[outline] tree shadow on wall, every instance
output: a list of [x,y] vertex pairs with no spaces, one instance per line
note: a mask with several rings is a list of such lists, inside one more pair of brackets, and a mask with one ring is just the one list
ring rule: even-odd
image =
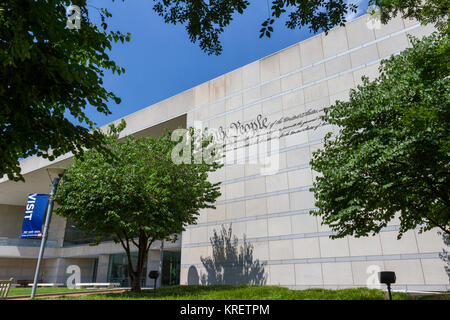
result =
[[447,235],[441,232],[438,232],[438,234],[442,236],[443,242],[444,243],[446,247],[442,249],[442,251],[439,255],[440,259],[446,264],[444,267],[450,282],[450,255],[447,251],[446,249],[450,244],[450,237]]
[[253,255],[254,246],[248,243],[244,234],[243,242],[241,246],[238,245],[238,238],[232,235],[232,227],[230,223],[228,230],[222,225],[219,235],[215,229],[213,235],[210,239],[213,251],[212,257],[200,257],[206,271],[201,277],[201,283],[204,285],[241,285],[245,284],[252,285],[264,285],[267,280],[266,273],[264,268],[267,263],[261,263],[258,259],[254,260]]

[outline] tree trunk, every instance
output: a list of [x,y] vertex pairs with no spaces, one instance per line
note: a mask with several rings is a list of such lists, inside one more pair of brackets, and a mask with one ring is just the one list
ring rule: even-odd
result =
[[141,272],[135,272],[135,274],[131,276],[131,291],[136,293],[140,293],[141,291],[141,279],[142,275]]
[[141,291],[141,286],[142,274],[146,260],[147,250],[148,239],[147,238],[143,232],[140,232],[138,247],[138,259],[136,267],[135,272],[132,273],[131,278],[131,291],[136,293],[140,293]]

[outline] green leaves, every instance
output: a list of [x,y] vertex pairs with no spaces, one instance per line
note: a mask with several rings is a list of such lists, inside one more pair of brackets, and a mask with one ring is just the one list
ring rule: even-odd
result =
[[[138,248],[138,262],[134,266],[129,258],[129,267],[133,291],[139,291],[144,261],[151,244],[156,240],[175,240],[187,225],[195,223],[200,209],[212,208],[220,193],[218,184],[213,184],[206,180],[209,174],[222,166],[217,162],[205,163],[175,164],[171,159],[172,150],[177,142],[172,141],[169,133],[158,138],[149,137],[137,139],[130,135],[119,142],[119,134],[126,127],[123,120],[118,126],[111,125],[101,151],[94,149],[84,152],[83,157],[77,156],[73,164],[69,166],[60,184],[55,199],[58,204],[57,214],[68,219],[80,230],[93,235],[99,242],[108,238],[121,243],[128,256],[133,245]],[[107,149],[110,153],[105,153],[102,149]]]
[[383,62],[380,68],[380,76],[371,83],[366,77],[356,90],[351,90],[349,102],[338,102],[325,110],[324,120],[341,128],[340,134],[333,139],[327,136],[324,149],[313,154],[312,168],[322,175],[317,178],[313,189],[319,210],[311,214],[321,215],[325,224],[330,225],[339,238],[348,235],[363,236],[378,232],[397,215],[400,219],[400,236],[408,230],[418,227],[423,231],[438,227],[449,234],[450,160],[450,65],[449,61],[450,51],[449,39],[446,33],[436,33],[421,40],[412,39],[413,47]]
[[113,238],[117,241],[136,237],[143,231],[150,241],[164,239],[174,234],[181,233],[186,225],[195,223],[199,209],[212,207],[216,199],[220,194],[218,185],[207,181],[208,174],[221,166],[217,163],[182,164],[177,165],[172,162],[171,152],[176,143],[171,140],[168,134],[158,138],[151,137],[136,139],[132,137],[127,137],[119,143],[118,138],[126,123],[122,122],[118,127],[110,126],[110,135],[106,137],[105,145],[110,151],[113,157],[108,157],[102,152],[95,150],[86,151],[82,158],[76,157],[74,163],[68,169],[61,183],[56,196],[56,200],[59,206],[56,213],[71,220],[81,230],[94,234],[101,239]]
[[260,38],[263,38],[261,37],[266,36],[270,38],[271,34],[272,31],[273,33],[273,28],[272,26],[275,20],[270,18],[269,18],[264,22],[262,23],[262,27],[260,31]]
[[[130,35],[112,31],[101,30],[89,20],[86,1],[76,1],[81,10],[81,28],[72,30],[66,27],[67,16],[66,10],[71,1],[54,0],[41,2],[32,1],[5,0],[0,5],[4,9],[0,17],[0,133],[0,175],[7,174],[10,180],[22,180],[18,159],[36,155],[51,159],[68,152],[79,153],[84,148],[90,148],[101,145],[104,141],[101,134],[89,132],[94,129],[95,123],[89,120],[85,113],[85,109],[88,102],[98,111],[106,114],[110,113],[107,104],[111,100],[118,104],[121,100],[102,86],[102,80],[105,69],[121,74],[124,70],[111,61],[106,52],[113,42],[129,40]],[[77,120],[78,124],[71,123],[66,116],[69,112]],[[98,11],[103,20],[111,15],[104,10]]]

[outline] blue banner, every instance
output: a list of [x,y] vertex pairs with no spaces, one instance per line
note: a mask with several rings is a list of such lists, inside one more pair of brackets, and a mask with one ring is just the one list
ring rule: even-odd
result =
[[24,238],[38,238],[42,237],[42,225],[49,196],[46,194],[29,194],[27,203],[26,208],[21,237]]

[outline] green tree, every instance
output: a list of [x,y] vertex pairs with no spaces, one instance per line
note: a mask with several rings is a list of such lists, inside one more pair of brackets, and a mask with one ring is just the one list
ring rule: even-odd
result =
[[448,16],[450,8],[450,4],[448,0],[429,0],[425,1],[419,0],[373,0],[369,2],[380,7],[381,19],[382,23],[387,23],[392,18],[399,14],[406,18],[414,19],[420,21],[424,24],[433,23],[438,27],[443,28],[448,27]]
[[[86,105],[92,105],[98,112],[109,114],[108,101],[120,102],[120,98],[103,87],[104,72],[124,72],[109,56],[108,51],[113,43],[119,41],[129,41],[130,35],[125,35],[117,31],[108,31],[106,20],[112,16],[105,8],[99,9],[87,4],[87,0],[55,0],[39,1],[17,0],[0,0],[0,175],[7,174],[10,180],[23,180],[20,170],[19,159],[34,155],[52,159],[68,152],[77,153],[89,148],[102,145],[102,135],[97,131],[89,132],[96,126],[85,114]],[[243,14],[250,4],[249,0],[154,0],[154,10],[168,23],[185,25],[191,42],[198,42],[202,50],[210,54],[221,54],[220,35],[231,22],[235,14]],[[262,22],[260,36],[270,36],[274,29],[274,21],[287,14],[286,26],[292,29],[305,27],[314,32],[327,31],[336,26],[346,24],[346,14],[358,10],[357,5],[341,0],[273,0],[268,3],[268,18]],[[369,0],[370,4],[380,5],[383,23],[398,14],[425,22],[448,23],[448,1],[442,0],[423,1],[419,0]],[[80,29],[71,29],[66,26],[68,15],[66,10],[72,3],[80,8]],[[100,18],[98,26],[89,18],[93,16],[87,9],[98,12]],[[68,119],[69,114],[79,122],[75,124]]]
[[448,237],[450,233],[450,166],[450,49],[448,36],[443,33],[436,33],[421,40],[412,38],[413,46],[400,54],[381,63],[379,77],[373,81],[363,78],[363,84],[350,91],[349,102],[338,102],[325,110],[324,121],[340,127],[340,134],[335,137],[327,136],[323,150],[313,153],[312,168],[321,174],[316,181],[313,189],[318,210],[311,213],[321,216],[324,223],[330,226],[336,233],[335,237],[343,237],[347,235],[365,236],[379,232],[396,214],[400,214],[400,228],[399,237],[408,230],[419,227],[421,232],[438,226]]
[[[85,0],[71,1],[56,0],[40,1],[18,0],[0,0],[0,175],[7,174],[10,180],[23,180],[18,160],[35,154],[51,160],[58,156],[69,152],[78,153],[87,148],[101,145],[103,138],[98,131],[89,132],[96,126],[84,113],[88,103],[98,111],[107,114],[111,113],[106,104],[111,100],[119,104],[120,99],[104,88],[102,80],[105,70],[120,74],[124,71],[109,58],[108,53],[113,42],[129,40],[129,35],[107,30],[106,19],[111,16],[106,9],[98,9],[100,25],[93,24],[88,15],[88,6]],[[72,3],[80,7],[80,28],[71,28],[67,26],[68,15],[66,10]],[[80,123],[69,122],[69,114]]]
[[[86,151],[82,156],[75,157],[74,163],[68,167],[56,195],[55,199],[59,206],[55,213],[71,220],[79,230],[95,235],[97,241],[112,239],[123,246],[128,258],[129,272],[132,284],[132,291],[139,292],[141,288],[142,273],[149,248],[154,241],[163,239],[174,241],[187,225],[194,224],[201,208],[214,208],[213,204],[220,194],[218,185],[207,181],[208,174],[221,167],[215,153],[211,152],[211,161],[187,161],[177,164],[171,159],[178,141],[172,141],[170,134],[166,134],[158,138],[149,137],[136,139],[129,135],[122,141],[118,141],[118,134],[125,124],[116,127],[112,126],[107,140],[112,156],[110,160],[104,153],[93,150]],[[130,251],[137,249],[138,255],[137,264],[133,265]],[[210,137],[201,141],[206,150],[213,145]],[[189,154],[189,160],[193,160],[196,153]],[[186,143],[194,144],[194,139],[188,139]],[[184,137],[193,137],[192,130]]]
[[[220,42],[220,36],[231,22],[235,14],[243,14],[250,4],[249,0],[200,0],[196,1],[186,0],[155,0],[154,10],[168,23],[184,25],[191,41],[199,43],[200,48],[209,54],[220,54],[223,49]],[[268,12],[268,18],[261,23],[260,37],[270,37],[274,29],[274,22],[287,14],[285,26],[290,29],[307,28],[314,33],[320,31],[327,32],[338,25],[345,25],[348,13],[356,13],[362,2],[358,4],[343,0],[326,0],[322,1],[314,0],[267,0]],[[448,23],[448,13],[449,9],[448,0],[431,0],[427,1],[417,0],[369,0],[369,4],[380,7],[380,17],[383,23],[387,23],[392,18],[399,15],[405,18],[413,18],[425,23],[434,23],[444,26]]]

